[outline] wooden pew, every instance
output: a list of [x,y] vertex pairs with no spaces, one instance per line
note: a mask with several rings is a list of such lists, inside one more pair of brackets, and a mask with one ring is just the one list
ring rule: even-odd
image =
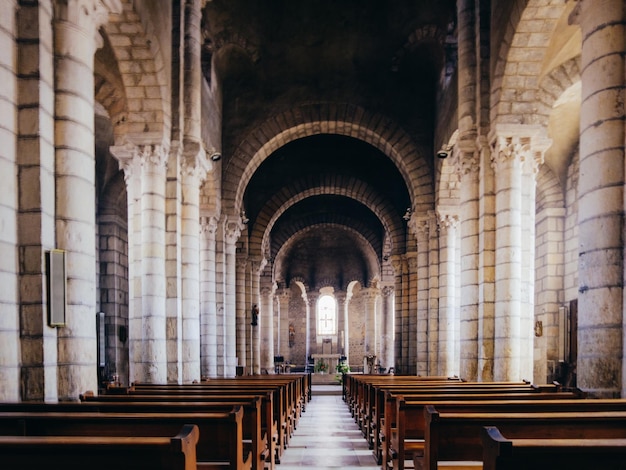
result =
[[[476,386],[472,383],[466,383],[463,387],[433,385],[429,387],[415,387],[411,386],[393,387],[379,387],[377,391],[376,404],[373,411],[372,422],[372,446],[374,450],[374,455],[379,463],[390,459],[395,451],[390,445],[391,441],[387,437],[393,436],[392,429],[397,428],[397,408],[396,397],[412,397],[417,400],[431,399],[435,401],[448,400],[482,400],[493,399],[501,395],[505,395],[510,399],[541,399],[564,398],[577,398],[585,396],[581,391],[561,392],[556,391],[556,387],[548,386],[539,387],[529,384],[522,387],[515,386],[505,383],[500,383],[501,387],[492,385],[487,387],[480,385]],[[424,422],[420,415],[419,421]]]
[[245,376],[232,379],[225,378],[211,379],[199,383],[189,384],[150,384],[136,383],[128,389],[127,394],[200,394],[230,392],[230,393],[264,391],[270,388],[274,396],[274,419],[277,424],[272,436],[276,435],[276,462],[279,463],[283,450],[287,448],[289,440],[292,435],[307,398],[306,390],[308,378],[308,374],[288,374],[290,375]]
[[287,387],[280,382],[274,383],[267,382],[251,384],[238,380],[234,383],[226,379],[218,380],[207,383],[178,385],[174,384],[160,385],[147,384],[133,385],[127,392],[129,396],[140,395],[196,396],[201,397],[212,395],[221,396],[244,393],[272,393],[273,416],[271,420],[272,424],[272,431],[270,435],[275,438],[276,462],[279,463],[284,449],[286,449],[293,430],[292,426],[293,420],[289,418],[294,414],[293,407],[289,400]]
[[570,470],[584,470],[595,468],[606,470],[620,470],[626,467],[626,438],[608,439],[535,439],[530,438],[518,439],[505,439],[496,427],[488,426],[483,428],[483,459],[482,466],[483,470],[521,470],[525,469],[542,470],[553,470],[557,468],[566,468]]
[[196,448],[196,458],[199,467],[222,468],[236,470],[250,470],[252,465],[252,453],[244,453],[242,440],[242,423],[243,411],[241,407],[235,407],[226,412],[196,413],[137,413],[49,411],[38,412],[10,411],[0,412],[0,435],[7,436],[93,436],[126,437],[132,436],[159,437],[175,435],[185,424],[192,424],[198,427],[199,436]]
[[414,459],[416,468],[429,470],[467,468],[469,464],[482,469],[483,454],[482,443],[482,428],[486,426],[495,426],[510,439],[526,438],[541,439],[618,439],[626,438],[626,411],[584,411],[580,410],[570,411],[534,412],[527,409],[523,412],[485,413],[475,412],[439,412],[434,405],[429,405],[424,409],[426,422],[424,454],[423,458]]
[[193,470],[200,469],[207,470],[220,468],[211,465],[198,466],[196,462],[196,447],[199,437],[198,426],[185,425],[174,437],[149,437],[127,436],[123,437],[97,436],[0,436],[0,456],[3,470],[39,470],[47,468],[62,468],[66,470],[81,470],[87,468],[91,470],[135,470],[145,468],[156,470]]
[[233,395],[193,396],[181,395],[174,396],[168,395],[102,395],[98,396],[87,393],[80,396],[84,408],[92,411],[105,412],[125,412],[129,413],[148,412],[166,412],[170,413],[179,412],[185,413],[200,412],[225,411],[239,405],[243,408],[242,431],[244,442],[244,451],[249,449],[252,454],[252,470],[262,470],[268,461],[270,470],[274,468],[274,461],[273,457],[276,453],[276,444],[271,434],[272,426],[272,394],[260,395]]

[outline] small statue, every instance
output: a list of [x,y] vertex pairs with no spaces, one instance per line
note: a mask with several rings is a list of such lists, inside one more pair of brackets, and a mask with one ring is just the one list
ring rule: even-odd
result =
[[254,304],[251,311],[252,315],[251,327],[252,326],[257,326],[258,324],[258,318],[259,310],[256,304]]

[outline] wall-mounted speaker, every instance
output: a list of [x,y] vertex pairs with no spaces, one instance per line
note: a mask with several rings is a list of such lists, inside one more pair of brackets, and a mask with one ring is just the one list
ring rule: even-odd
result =
[[56,249],[47,252],[47,258],[48,302],[48,323],[50,327],[61,327],[66,325],[66,274],[65,251]]

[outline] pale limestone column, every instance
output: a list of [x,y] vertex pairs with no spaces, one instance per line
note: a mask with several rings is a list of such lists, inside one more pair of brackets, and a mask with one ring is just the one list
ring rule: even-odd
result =
[[200,353],[201,367],[201,376],[206,377],[217,377],[217,325],[216,292],[216,241],[217,219],[213,217],[201,217],[201,223],[200,255],[201,297],[200,326],[201,332],[201,349]]
[[129,335],[130,361],[130,382],[137,381],[153,383],[164,383],[167,379],[166,326],[166,293],[165,242],[165,190],[167,150],[160,146],[146,146],[142,148],[130,144],[109,149],[118,160],[125,173],[127,188],[129,224]]
[[447,214],[439,213],[440,241],[440,281],[439,285],[440,289],[439,316],[439,344],[438,356],[439,368],[438,375],[458,375],[457,359],[455,355],[455,346],[457,342],[456,331],[456,325],[458,321],[457,314],[456,252],[459,220],[457,214]]
[[215,285],[216,299],[216,339],[217,347],[216,372],[218,377],[224,377],[226,370],[226,363],[227,359],[226,354],[225,333],[226,335],[225,308],[225,285],[227,281],[226,276],[225,232],[224,228],[225,218],[221,217],[217,222],[216,238],[215,273],[216,281]]
[[362,289],[363,303],[364,307],[365,327],[365,346],[364,350],[366,355],[376,355],[377,349],[378,332],[376,330],[376,318],[377,314],[376,309],[376,298],[379,293],[379,289],[372,287]]
[[[237,342],[236,346],[238,365],[244,368],[244,371],[251,372],[247,371],[248,359],[251,355],[250,351],[251,341],[250,312],[252,300],[248,299],[252,294],[247,281],[249,277],[247,256],[243,254],[237,254],[236,271],[237,284],[236,297],[236,334]],[[252,367],[252,362],[249,366]]]
[[[0,388],[0,401],[12,401],[27,400],[32,391],[39,390],[34,399],[43,399],[45,382],[40,361],[30,361],[26,364],[21,364],[20,343],[20,314],[18,280],[20,274],[18,252],[18,229],[18,220],[25,218],[17,212],[23,210],[18,204],[18,169],[19,159],[18,148],[24,146],[24,136],[19,136],[18,115],[18,73],[28,82],[37,83],[39,78],[33,75],[39,72],[38,67],[22,70],[25,64],[20,62],[16,70],[17,50],[15,40],[22,31],[16,21],[16,1],[11,0],[0,4],[0,53],[0,75],[3,85],[0,96],[5,112],[0,114],[0,140],[3,144],[0,148],[0,169],[2,192],[0,203],[0,253],[0,276],[3,280],[3,287],[0,291],[0,351],[0,383],[5,385]],[[36,314],[37,321],[32,323],[37,332],[25,327],[27,337],[37,338],[30,346],[33,351],[42,349],[45,317],[43,293],[43,286],[32,294],[34,298],[21,300],[42,306]],[[20,365],[25,368],[24,378],[28,377],[28,370],[37,371],[35,379],[39,385],[36,389],[29,379],[24,392],[20,395]],[[29,272],[41,272],[42,249],[40,232],[33,246],[24,249],[36,252],[39,266],[35,271],[28,266]],[[33,96],[19,96],[20,104],[32,103],[35,109],[39,110],[40,95],[33,92]],[[32,176],[30,188],[34,194],[33,202],[40,208],[41,200],[40,190],[34,191],[36,179]],[[41,59],[38,46],[29,45],[33,53],[32,60],[36,65]],[[41,172],[41,151],[28,155],[37,161],[36,172]],[[38,37],[39,31],[38,21],[32,24]],[[52,77],[43,75],[42,79],[52,81]],[[39,13],[35,9],[34,19],[39,19]],[[38,126],[40,122],[32,122]],[[40,41],[45,42],[44,36]]]
[[274,324],[273,320],[274,316],[273,306],[274,286],[262,287],[260,291],[260,297],[261,301],[260,310],[260,323],[259,327],[261,335],[260,348],[260,366],[261,370],[266,370],[269,374],[274,374],[274,346],[273,339],[274,333],[273,328]]
[[493,169],[491,165],[491,150],[486,138],[480,136],[477,141],[479,161],[479,230],[478,251],[479,255],[478,266],[478,283],[479,287],[478,300],[478,381],[492,381],[494,370],[494,341],[495,319],[495,178]]
[[236,243],[240,236],[242,228],[242,224],[240,219],[228,220],[224,223],[224,240],[225,244],[224,249],[225,256],[224,299],[224,377],[235,377],[237,363],[236,310],[235,300],[236,294]]
[[76,400],[85,390],[97,390],[96,351],[96,246],[95,203],[94,76],[94,55],[101,39],[98,32],[99,27],[107,21],[109,10],[100,0],[59,2],[54,4],[55,104],[55,148],[56,226],[57,248],[66,251],[66,326],[58,331],[59,400]]
[[354,293],[350,292],[346,292],[343,298],[343,302],[338,306],[340,314],[343,316],[344,320],[343,345],[344,344],[343,350],[343,354],[346,358],[346,362],[349,366],[350,362],[350,331],[349,308],[350,302]]
[[479,165],[475,150],[470,147],[465,151],[461,150],[459,154],[459,167],[461,187],[460,192],[460,232],[461,266],[460,327],[460,356],[459,373],[462,378],[471,381],[478,380],[478,368],[479,346],[478,342],[479,312],[479,249],[479,239],[480,235],[479,226]]
[[419,295],[419,284],[418,273],[420,260],[419,255],[416,251],[410,251],[405,254],[407,272],[406,276],[406,280],[408,288],[408,308],[406,326],[406,335],[408,340],[407,349],[407,361],[403,373],[411,375],[417,374],[417,360],[419,344],[418,343],[418,325],[419,315],[418,311]]
[[531,150],[524,162],[522,177],[522,241],[522,299],[522,310],[520,322],[521,336],[520,348],[521,352],[520,375],[527,380],[534,381],[534,360],[535,338],[534,334],[535,312],[535,294],[536,270],[535,266],[536,252],[536,192],[537,184],[536,179],[540,166],[544,161],[544,153],[552,142],[548,139],[541,139],[536,135],[531,140]]
[[256,258],[248,258],[248,270],[246,274],[250,281],[248,290],[249,300],[247,307],[246,323],[247,323],[250,333],[248,345],[250,352],[251,373],[256,374],[260,374],[261,355],[261,329],[262,321],[261,314],[258,315],[257,322],[257,326],[251,326],[251,322],[252,318],[251,311],[255,304],[260,311],[262,301],[260,291],[260,279],[261,273],[267,261]]
[[200,264],[199,260],[200,246],[200,187],[210,166],[203,149],[193,146],[186,148],[181,167],[182,204],[181,211],[181,255],[182,309],[181,313],[182,321],[182,382],[190,382],[201,379],[200,354]]
[[[302,295],[306,306],[306,329],[307,333],[306,344],[306,355],[307,361],[310,354],[322,352],[317,347],[317,325],[318,321],[317,314],[317,302],[320,296],[319,292],[315,291],[310,291]],[[312,344],[316,344],[316,348],[313,348]]]
[[440,249],[439,244],[440,240],[437,214],[433,211],[428,211],[429,222],[428,243],[428,249],[430,254],[428,275],[429,283],[428,290],[429,294],[428,305],[428,323],[427,328],[428,350],[428,366],[427,375],[435,375],[439,374],[439,363],[438,361],[440,321],[439,315],[440,303],[440,286],[439,288],[440,277],[439,273],[440,267]]
[[622,0],[583,0],[578,3],[580,25],[583,37],[581,60],[582,99],[580,129],[579,230],[580,252],[579,257],[578,339],[577,386],[598,396],[624,396],[626,392],[626,363],[624,359],[624,300],[623,296],[624,274],[624,156],[625,131],[624,127],[625,45],[625,6]]
[[405,365],[408,364],[407,354],[408,350],[404,348],[405,342],[405,336],[408,332],[405,333],[403,320],[407,318],[408,303],[406,297],[406,293],[404,287],[404,281],[405,261],[401,255],[393,255],[390,259],[394,272],[394,280],[395,302],[394,310],[395,312],[395,321],[394,354],[395,362],[394,367],[397,372],[403,373]]
[[546,207],[536,214],[537,263],[535,269],[537,274],[536,282],[543,287],[537,295],[535,320],[541,322],[541,336],[535,338],[534,357],[535,383],[549,382],[548,378],[553,378],[555,370],[559,360],[559,309],[563,303],[564,277],[560,271],[554,266],[564,266],[564,239],[566,211],[565,207]]
[[348,338],[346,333],[348,328],[348,324],[345,311],[347,293],[343,291],[334,291],[334,297],[336,302],[337,314],[337,321],[338,329],[337,327],[338,348],[339,354],[346,356],[345,352],[346,350],[347,338]]
[[428,335],[429,293],[429,268],[430,252],[429,239],[430,223],[428,217],[416,217],[414,213],[409,222],[409,228],[416,241],[417,253],[416,257],[417,263],[417,301],[416,342],[415,373],[418,375],[428,375]]
[[289,289],[283,287],[278,290],[277,296],[278,300],[280,324],[279,325],[278,355],[283,356],[285,361],[290,361],[291,359],[289,341],[289,303],[290,293]]
[[383,337],[381,365],[387,369],[394,367],[394,346],[393,342],[394,326],[394,288],[391,286],[384,286],[381,291],[383,303],[382,304],[383,323],[384,331]]
[[182,190],[181,177],[182,171],[183,149],[179,142],[175,141],[171,144],[167,164],[165,190],[165,251],[166,295],[165,306],[167,370],[167,383],[180,383],[182,379],[183,364],[182,351],[182,226]]
[[491,161],[496,174],[496,290],[494,348],[494,380],[520,380],[526,378],[521,376],[521,344],[522,332],[521,327],[522,307],[521,303],[522,275],[522,164],[530,148],[530,139],[526,137],[513,137],[500,135],[496,137]]

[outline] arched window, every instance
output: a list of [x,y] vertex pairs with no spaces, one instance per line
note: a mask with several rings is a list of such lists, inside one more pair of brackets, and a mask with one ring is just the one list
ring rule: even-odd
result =
[[332,335],[336,334],[336,303],[334,298],[329,295],[324,295],[319,298],[317,309],[317,316],[318,320],[317,331],[317,335]]

